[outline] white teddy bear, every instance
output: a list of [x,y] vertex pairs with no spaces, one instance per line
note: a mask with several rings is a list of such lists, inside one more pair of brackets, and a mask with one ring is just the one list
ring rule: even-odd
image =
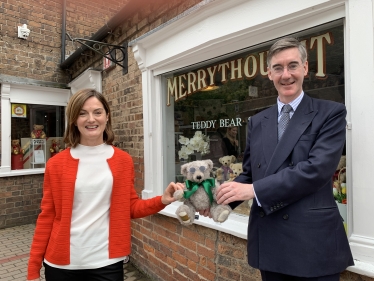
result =
[[236,157],[233,155],[229,155],[231,156],[224,156],[220,158],[219,157],[219,162],[223,165],[217,170],[216,175],[216,177],[217,181],[221,184],[226,181],[229,180],[230,176],[230,173],[232,173],[232,171],[230,167],[231,163],[233,163],[236,161]]
[[186,187],[184,191],[178,189],[174,194],[174,198],[185,203],[177,208],[176,214],[179,221],[184,225],[191,225],[194,221],[196,212],[202,210],[210,209],[210,213],[214,221],[222,223],[227,219],[232,210],[229,205],[220,205],[216,203],[215,184],[215,180],[209,177],[213,167],[213,162],[210,160],[203,160],[199,161],[195,161],[181,165],[181,172],[186,178]]

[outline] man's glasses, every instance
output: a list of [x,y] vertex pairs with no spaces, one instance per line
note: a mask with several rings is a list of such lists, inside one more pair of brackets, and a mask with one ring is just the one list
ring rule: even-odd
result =
[[[292,74],[293,74],[297,71],[300,66],[300,64],[296,62],[295,63],[291,63],[286,67],[288,72]],[[272,71],[273,73],[278,76],[282,75],[284,73],[284,69],[286,69],[282,66],[278,65],[274,67],[273,66]]]

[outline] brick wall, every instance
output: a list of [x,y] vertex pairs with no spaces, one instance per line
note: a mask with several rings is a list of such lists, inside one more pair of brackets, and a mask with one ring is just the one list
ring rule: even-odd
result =
[[29,176],[9,177],[0,177],[0,229],[3,228],[27,224],[34,223],[39,213],[39,206],[42,193],[43,175],[27,175]]
[[[59,69],[59,65],[61,57],[62,4],[62,0],[32,0],[28,1],[16,0],[0,0],[0,73],[17,77],[30,78],[42,81],[65,83],[69,82],[69,76]],[[128,0],[87,0],[79,1],[67,0],[66,9],[67,14],[66,19],[67,23],[66,27],[66,31],[74,37],[84,37],[88,38],[108,21]],[[18,38],[18,25],[27,24],[30,34],[27,40]],[[66,53],[68,54],[80,46],[78,43],[74,44],[67,38],[66,45]]]
[[189,227],[182,226],[176,219],[170,218],[160,215],[156,215],[143,219],[134,220],[132,224],[133,233],[132,244],[132,261],[148,274],[155,280],[175,281],[184,280],[217,280],[218,276],[222,280],[260,280],[257,271],[249,267],[246,261],[246,241],[224,233],[197,225],[193,225]]
[[[52,0],[44,1],[28,1],[11,0],[7,1],[0,1],[0,19],[1,23],[0,28],[0,73],[16,77],[29,78],[44,81],[64,83],[68,81],[63,72],[58,69],[58,64],[60,59],[61,41],[61,1]],[[27,40],[18,38],[18,27],[25,23],[31,32]]]
[[[200,226],[195,224],[189,227],[183,226],[176,219],[159,215],[155,215],[142,219],[137,219],[132,221],[132,248],[131,261],[155,281],[177,281],[184,280],[188,281],[207,280],[233,281],[231,280],[260,281],[261,279],[260,272],[256,269],[250,267],[247,262],[247,251],[246,240],[218,231]],[[340,281],[374,281],[374,279],[346,271],[341,274]]]
[[[66,23],[67,21],[66,29],[67,33],[74,38],[84,38],[88,39],[111,19],[113,15],[117,13],[119,9],[123,7],[130,0],[108,0],[104,1],[100,0],[80,0],[82,1],[67,0],[66,7]],[[82,46],[78,43],[73,43],[67,37],[66,46],[66,55],[68,55],[75,51],[76,48]]]

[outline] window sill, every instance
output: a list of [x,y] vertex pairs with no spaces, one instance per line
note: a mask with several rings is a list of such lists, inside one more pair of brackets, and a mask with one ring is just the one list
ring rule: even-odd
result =
[[374,264],[369,263],[356,260],[354,260],[355,266],[348,267],[347,270],[348,271],[362,275],[369,277],[374,277]]
[[[216,223],[211,219],[207,217],[199,216],[199,219],[194,221],[195,224],[227,233],[232,235],[243,239],[247,239],[248,216],[240,215],[233,213],[231,213],[228,219],[223,223]],[[171,217],[176,218],[176,214],[175,213],[177,209],[183,202],[175,202],[165,207],[162,211],[158,213]]]
[[45,172],[45,168],[27,169],[13,170],[5,172],[1,171],[1,167],[0,170],[0,177],[20,176],[27,175],[40,174],[44,174]]

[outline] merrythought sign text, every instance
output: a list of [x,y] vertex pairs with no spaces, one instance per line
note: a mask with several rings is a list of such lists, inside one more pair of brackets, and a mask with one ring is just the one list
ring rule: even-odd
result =
[[[170,106],[171,95],[176,102],[185,97],[208,87],[209,86],[215,86],[215,78],[219,73],[221,78],[221,83],[244,79],[253,79],[259,74],[267,78],[267,65],[266,61],[268,50],[262,52],[250,54],[245,57],[239,58],[196,70],[173,77],[167,79],[167,106]],[[321,35],[311,37],[302,41],[307,50],[316,49],[317,72],[315,74],[316,78],[322,79],[326,77],[326,49],[325,51],[326,44],[333,45],[333,37],[332,33],[328,32]]]

